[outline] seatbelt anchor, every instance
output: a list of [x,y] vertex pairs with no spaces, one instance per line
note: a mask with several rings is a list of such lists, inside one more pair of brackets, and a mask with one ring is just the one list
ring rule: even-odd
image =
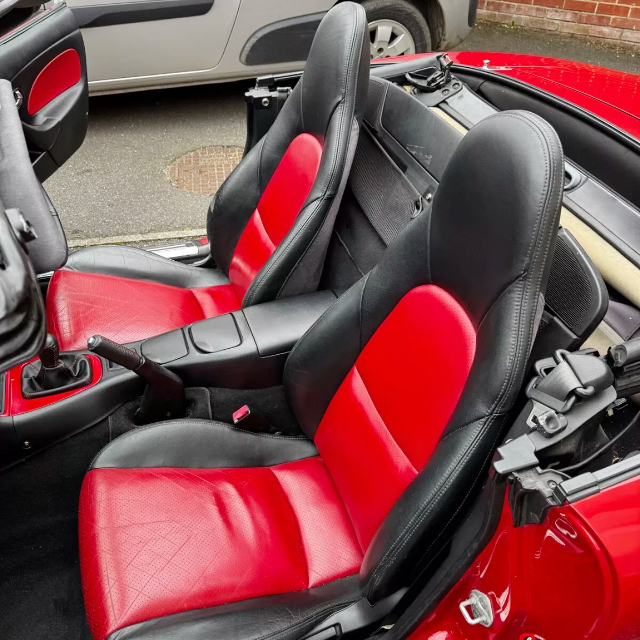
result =
[[269,430],[269,424],[264,417],[256,413],[252,413],[248,405],[245,404],[233,413],[232,416],[233,424],[243,429],[254,432],[265,432]]
[[609,366],[601,359],[593,356],[598,354],[595,350],[587,349],[574,353],[562,349],[556,351],[553,356],[536,362],[534,366],[537,375],[528,384],[525,391],[527,397],[534,401],[559,413],[564,414],[572,408],[578,398],[585,398],[593,396],[596,392],[601,391],[612,385],[614,380],[614,376]]

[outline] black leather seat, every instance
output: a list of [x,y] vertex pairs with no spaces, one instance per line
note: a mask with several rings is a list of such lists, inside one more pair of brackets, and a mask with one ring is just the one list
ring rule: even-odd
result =
[[251,150],[217,192],[209,211],[207,225],[211,251],[219,270],[190,267],[136,249],[116,246],[88,248],[71,255],[65,267],[53,275],[47,295],[48,330],[58,338],[62,350],[84,349],[89,336],[99,333],[122,343],[150,337],[200,320],[280,297],[315,291],[318,285],[326,251],[355,150],[367,95],[369,74],[369,48],[366,15],[361,5],[345,1],[329,11],[318,28],[303,75],[266,136]]
[[294,438],[252,434],[218,422],[174,421],[137,429],[115,440],[97,456],[81,488],[80,549],[85,604],[95,640],[150,640],[224,638],[293,640],[349,614],[346,607],[388,607],[410,583],[415,569],[434,559],[447,535],[459,522],[487,474],[488,466],[519,394],[536,330],[536,311],[546,284],[557,233],[563,183],[563,156],[556,133],[544,120],[525,112],[506,112],[483,120],[464,138],[447,168],[431,210],[420,215],[392,242],[379,264],[341,297],[297,344],[286,363],[284,383],[289,403],[306,437]]

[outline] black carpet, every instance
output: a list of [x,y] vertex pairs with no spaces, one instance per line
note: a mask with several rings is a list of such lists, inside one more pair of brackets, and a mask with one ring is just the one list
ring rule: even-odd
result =
[[287,404],[282,385],[268,388],[244,390],[240,389],[210,388],[212,419],[232,424],[232,414],[246,403],[252,412],[262,416],[268,424],[270,432],[294,436],[304,435]]
[[26,461],[0,473],[0,639],[5,640],[92,640],[85,617],[81,588],[78,554],[77,515],[80,488],[85,473],[96,453],[112,439],[134,427],[133,423],[122,420],[114,421],[113,417],[36,455]]
[[0,638],[7,640],[91,640],[84,613],[80,582],[77,535],[77,516],[79,492],[84,474],[96,452],[109,441],[109,424],[105,421],[96,426],[59,444],[0,474]]

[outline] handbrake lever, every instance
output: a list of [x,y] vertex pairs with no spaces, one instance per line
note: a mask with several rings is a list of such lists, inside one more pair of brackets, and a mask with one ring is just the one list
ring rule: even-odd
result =
[[88,349],[94,353],[107,359],[133,372],[145,380],[147,384],[140,406],[136,414],[137,421],[141,424],[156,422],[172,418],[181,418],[185,416],[185,398],[184,385],[180,377],[161,365],[101,335],[94,335],[88,339]]

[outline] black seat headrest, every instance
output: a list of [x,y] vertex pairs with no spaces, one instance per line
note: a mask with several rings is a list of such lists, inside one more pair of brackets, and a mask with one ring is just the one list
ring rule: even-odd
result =
[[[544,239],[557,231],[559,210],[563,189],[563,154],[556,132],[548,123],[534,114],[522,111],[501,112],[484,120],[465,136],[448,164],[433,203],[430,256],[431,279],[457,297],[477,324],[501,291],[532,267],[532,261],[536,259],[535,247],[530,246],[543,224],[547,226]],[[545,282],[552,262],[548,259],[543,277]]]
[[355,102],[356,111],[355,116],[358,122],[362,121],[367,99],[370,58],[366,13],[361,5],[351,2],[342,2],[331,9],[322,20],[315,35],[301,81],[301,103],[303,127],[306,132],[324,135],[332,115],[339,103],[346,99]]

